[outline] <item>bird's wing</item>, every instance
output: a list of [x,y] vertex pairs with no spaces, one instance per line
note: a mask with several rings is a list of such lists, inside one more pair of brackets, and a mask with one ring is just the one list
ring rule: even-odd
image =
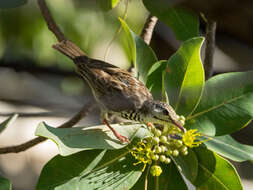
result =
[[138,80],[130,73],[113,65],[107,63],[99,60],[91,59],[84,64],[86,71],[86,75],[90,75],[85,78],[92,78],[92,80],[88,81],[91,87],[95,90],[94,94],[99,103],[101,103],[105,109],[117,112],[121,111],[132,110],[137,109],[141,107],[144,101],[152,99],[152,96],[149,91],[143,83]]

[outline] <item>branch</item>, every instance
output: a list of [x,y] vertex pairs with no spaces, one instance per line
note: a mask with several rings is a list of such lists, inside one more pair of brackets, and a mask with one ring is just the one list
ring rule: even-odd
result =
[[19,117],[34,117],[32,118],[37,117],[53,117],[51,116],[58,117],[56,116],[60,117],[61,115],[61,114],[57,112],[53,112],[49,111],[50,112],[37,112],[33,113],[17,112],[0,112],[0,116],[3,117],[9,117],[15,114],[18,114]]
[[[149,45],[152,37],[154,28],[158,20],[157,17],[153,16],[150,13],[146,20],[140,36],[145,42],[148,46]],[[134,72],[134,67],[132,62],[131,65],[129,69],[128,70],[129,72],[133,74]]]
[[204,62],[205,74],[206,80],[210,78],[213,74],[213,58],[215,51],[215,40],[216,26],[216,22],[212,20],[207,20],[206,29],[206,40],[205,57]]
[[[52,31],[58,40],[60,42],[67,39],[61,31],[59,27],[58,27],[53,19],[47,6],[45,0],[38,0],[38,4],[44,18],[47,24],[50,31]],[[16,153],[27,150],[28,149],[46,140],[46,138],[42,137],[37,137],[24,143],[19,145],[6,147],[0,148],[0,154],[15,153]],[[89,111],[93,106],[92,102],[90,102],[82,108],[80,112],[75,115],[69,120],[58,127],[59,128],[70,128],[76,124],[78,122],[85,116],[86,116]]]
[[158,20],[157,17],[153,16],[150,13],[144,25],[143,31],[142,29],[141,37],[146,43],[147,44],[149,45],[151,40],[154,28]]
[[22,61],[8,62],[1,60],[0,61],[0,67],[10,68],[14,70],[19,72],[20,71],[24,71],[28,72],[32,74],[38,74],[36,73],[43,74],[49,74],[61,76],[74,76],[78,77],[75,72],[71,71],[67,71],[58,69],[58,68],[53,66],[51,67],[42,67],[34,64],[33,61]]
[[48,29],[53,32],[56,37],[58,40],[60,42],[64,40],[68,40],[67,39],[59,28],[51,15],[50,11],[49,10],[45,1],[46,0],[38,0],[38,4],[44,18],[48,26]]
[[[47,140],[47,138],[41,137],[37,137],[33,139],[19,145],[4,147],[0,148],[0,154],[14,153],[18,153],[26,150],[46,140]],[[90,110],[94,107],[94,103],[93,102],[89,102],[88,104],[83,107],[80,111],[69,120],[58,127],[59,128],[70,128],[74,126],[77,123],[84,117],[87,115]]]

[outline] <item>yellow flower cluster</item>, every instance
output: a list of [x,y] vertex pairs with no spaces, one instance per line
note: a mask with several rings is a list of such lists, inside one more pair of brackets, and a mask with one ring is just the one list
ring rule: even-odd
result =
[[182,140],[186,146],[191,147],[189,148],[197,147],[204,142],[200,140],[198,140],[198,136],[199,137],[203,136],[198,132],[197,131],[196,129],[192,129],[192,130],[185,131],[187,132],[184,134],[183,133]]
[[162,172],[162,168],[157,164],[162,163],[169,164],[171,161],[171,157],[176,157],[180,155],[180,154],[184,156],[188,154],[188,147],[191,148],[199,146],[203,141],[199,139],[203,136],[195,129],[189,130],[184,133],[182,133],[179,129],[174,126],[165,126],[162,131],[158,129],[153,128],[152,132],[153,136],[144,139],[136,144],[130,151],[133,156],[138,162],[134,163],[134,165],[140,164],[144,164],[142,171],[146,170],[145,169],[147,164],[152,165],[150,172],[153,176],[159,176]]
[[145,169],[147,164],[152,164],[151,153],[152,152],[151,147],[150,147],[146,144],[143,142],[138,142],[138,143],[131,151],[130,149],[131,154],[135,157],[136,160],[138,160],[138,162],[133,164],[136,165],[142,163],[144,164],[144,166],[142,170],[142,173]]

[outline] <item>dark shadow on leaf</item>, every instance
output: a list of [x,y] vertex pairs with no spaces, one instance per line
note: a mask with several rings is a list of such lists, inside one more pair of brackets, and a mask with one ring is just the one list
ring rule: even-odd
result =
[[195,186],[198,187],[202,186],[202,184],[204,184],[211,178],[215,171],[216,165],[216,160],[213,152],[207,149],[203,146],[201,147],[195,148],[194,151],[196,153],[198,160],[198,175],[194,183]]
[[143,164],[134,165],[137,161],[132,157],[130,153],[126,153],[127,149],[123,149],[119,150],[108,150],[105,155],[101,161],[94,170],[93,170],[82,175],[79,180],[80,183],[85,184],[95,190],[106,189],[106,188],[113,189],[117,189],[118,186],[122,184],[121,189],[124,189],[124,186],[127,190],[129,187],[127,183],[125,185],[121,183],[127,182],[127,178],[128,178],[134,175],[133,179],[131,180],[138,180],[142,173],[141,171],[143,167]]

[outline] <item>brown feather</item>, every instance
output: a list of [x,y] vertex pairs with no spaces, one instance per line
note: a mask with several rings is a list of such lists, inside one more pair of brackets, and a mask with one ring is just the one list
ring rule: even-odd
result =
[[93,94],[97,101],[100,105],[103,110],[110,112],[110,111],[115,112],[128,111],[133,110],[140,109],[143,104],[146,100],[153,100],[152,95],[143,83],[135,78],[132,74],[126,71],[115,66],[100,60],[92,59],[88,58],[83,51],[73,43],[69,41],[64,41],[60,43],[53,46],[57,50],[71,58],[76,64],[78,69],[78,73],[86,80],[92,89]]

